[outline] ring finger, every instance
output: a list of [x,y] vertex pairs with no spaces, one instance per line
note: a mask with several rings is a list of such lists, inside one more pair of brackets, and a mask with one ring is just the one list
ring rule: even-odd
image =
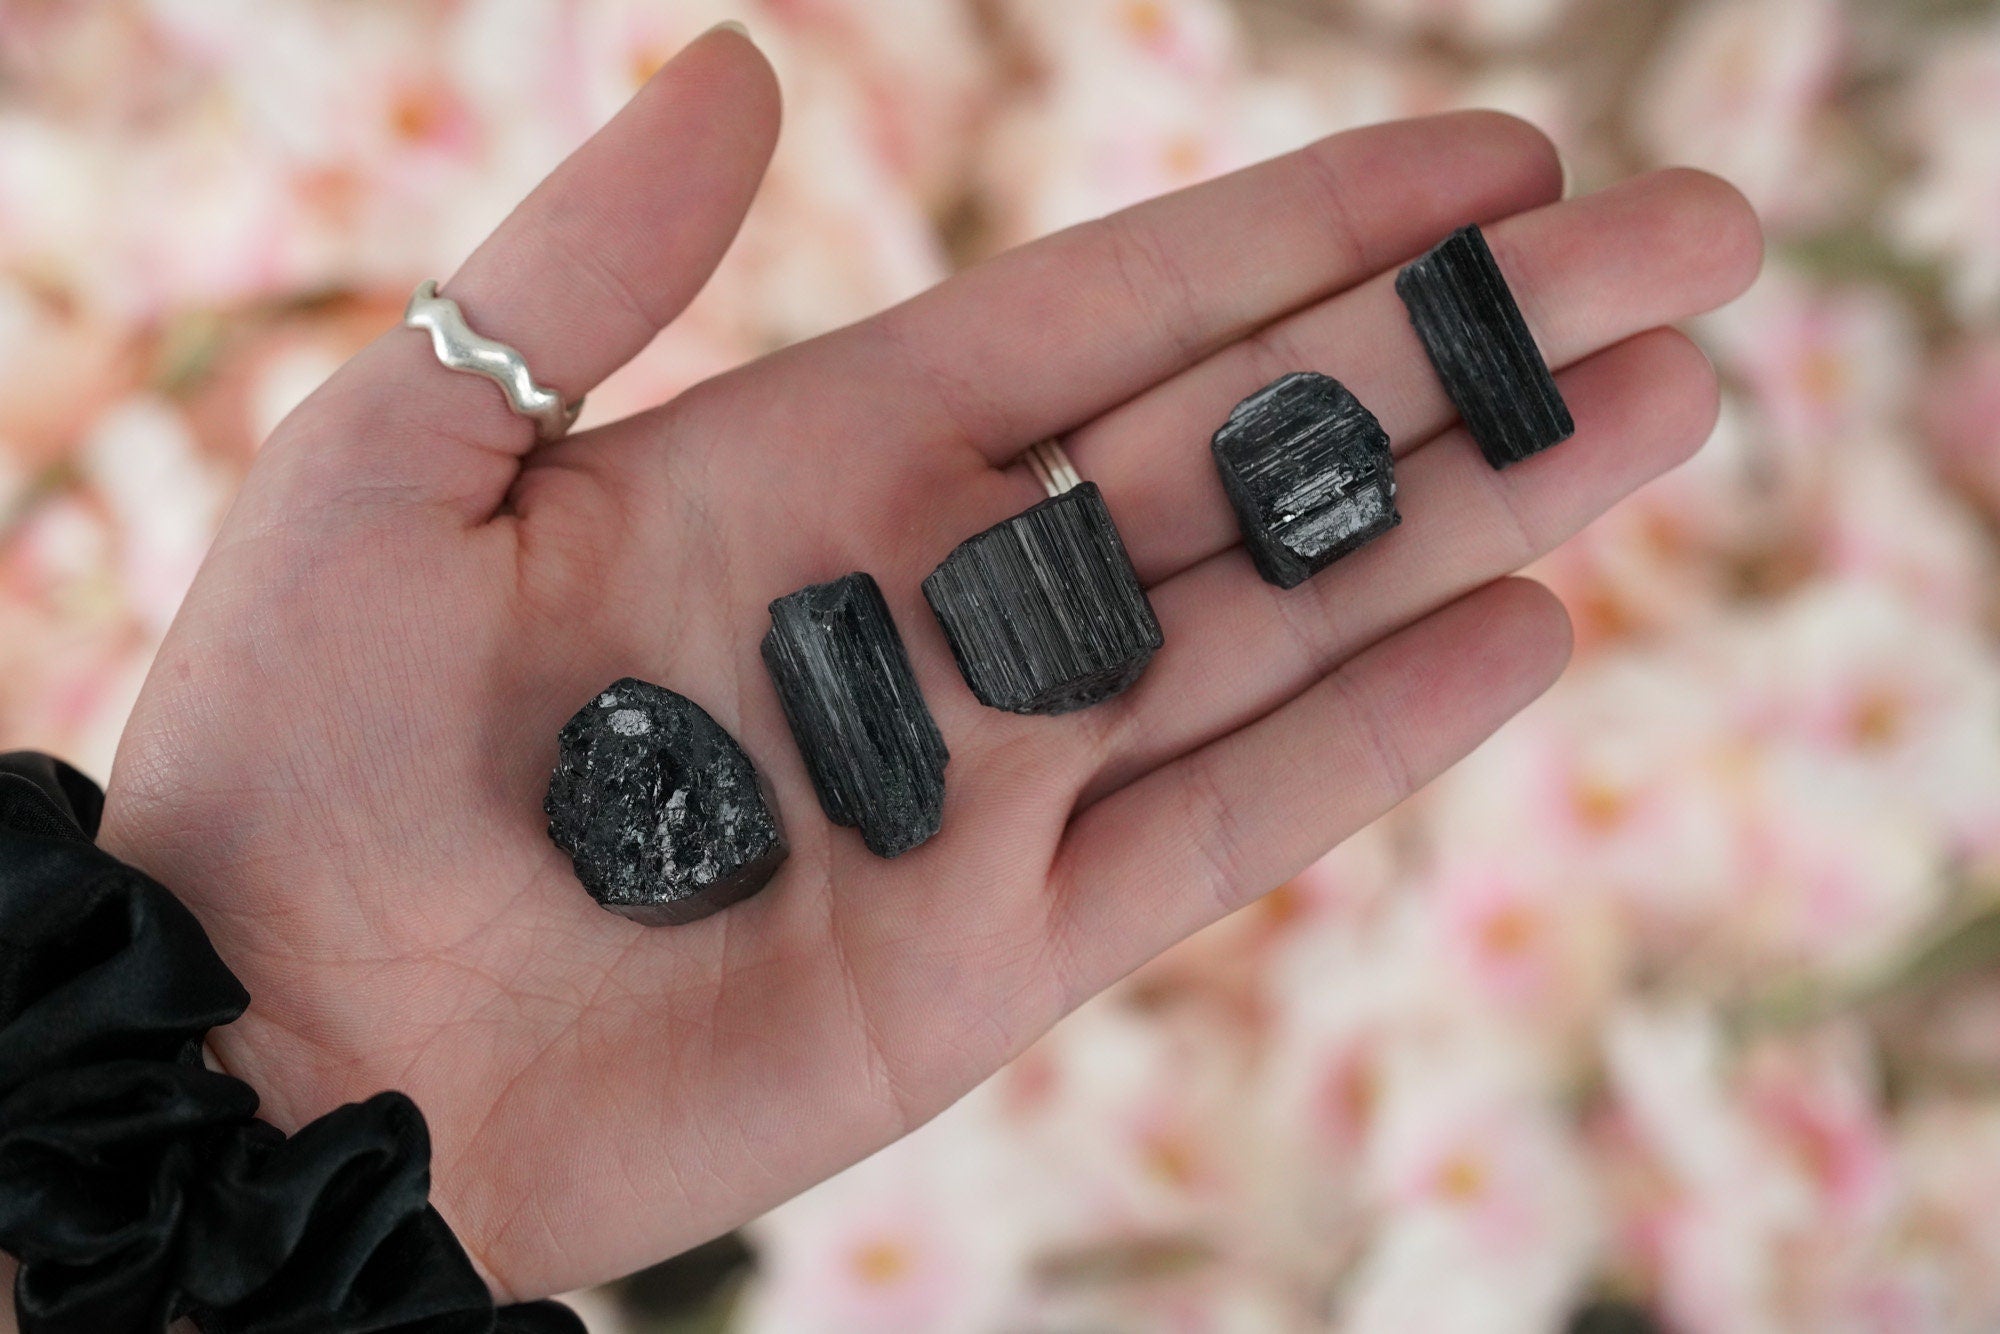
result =
[[1657,330],[1612,348],[1565,373],[1559,381],[1575,412],[1578,436],[1560,449],[1495,473],[1462,430],[1450,431],[1408,457],[1401,494],[1410,522],[1297,589],[1283,592],[1259,580],[1242,549],[1225,551],[1155,588],[1151,595],[1166,634],[1166,647],[1134,690],[1100,715],[1092,760],[1098,767],[1082,798],[1086,802],[1282,705],[1369,644],[1549,551],[1637,487],[1689,457],[1712,430],[1719,398],[1715,372],[1700,349],[1677,331]]

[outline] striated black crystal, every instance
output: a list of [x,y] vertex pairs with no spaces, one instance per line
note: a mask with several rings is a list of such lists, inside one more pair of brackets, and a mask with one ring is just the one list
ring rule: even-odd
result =
[[1568,439],[1574,432],[1573,419],[1480,230],[1475,225],[1461,230],[1400,273],[1395,285],[1445,389],[1490,464],[1498,470]]
[[880,856],[894,858],[933,837],[941,825],[948,751],[924,699],[901,638],[875,579],[863,571],[830,582],[807,587],[770,603],[772,626],[762,643],[762,654],[821,804],[830,821],[858,829],[868,849]]
[[545,801],[551,839],[571,856],[579,881],[604,908],[650,926],[694,921],[753,894],[769,881],[789,852],[772,797],[759,774],[734,738],[695,703],[672,691],[630,677],[613,683],[575,714],[559,732],[559,758]]
[[1315,372],[1288,374],[1240,403],[1213,438],[1212,448],[1223,485],[1238,516],[1245,543],[1263,579],[1289,589],[1399,524],[1390,441],[1374,416],[1340,382]]
[[1093,705],[1120,693],[1134,683],[1163,642],[1160,627],[1096,485],[1087,482],[965,540],[924,580],[924,593],[942,625],[962,673],[975,695],[988,706],[1024,714],[1061,714]]

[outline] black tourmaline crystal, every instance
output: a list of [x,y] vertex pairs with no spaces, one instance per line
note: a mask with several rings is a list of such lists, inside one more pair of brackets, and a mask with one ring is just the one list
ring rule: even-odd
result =
[[1237,405],[1211,444],[1223,485],[1236,511],[1245,542],[1263,579],[1289,589],[1399,524],[1396,506],[1391,443],[1374,416],[1341,383],[1321,374],[1303,372],[1285,376]]
[[945,631],[964,678],[977,697],[988,706],[1024,714],[1061,714],[1096,704],[1125,690],[1138,678],[1163,641],[1160,628],[1096,485],[1084,483],[966,540],[924,581],[923,590]]
[[1466,227],[1401,272],[1395,286],[1450,398],[1490,464],[1497,469],[1531,456],[1572,436],[1573,419],[1478,227]]
[[917,847],[938,832],[942,817],[947,749],[923,697],[900,636],[876,581],[863,571],[802,589],[770,603],[772,626],[761,644],[763,657],[825,813],[835,823],[858,828],[867,847],[879,856],[894,857]]
[[738,743],[698,705],[673,691],[628,677],[610,685],[572,717],[559,733],[559,758],[545,801],[551,839],[571,856],[580,882],[604,908],[647,925],[694,921],[753,894],[767,883],[788,854],[772,796]]

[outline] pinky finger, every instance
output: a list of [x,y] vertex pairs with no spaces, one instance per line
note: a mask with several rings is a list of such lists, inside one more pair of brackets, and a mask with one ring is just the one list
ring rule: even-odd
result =
[[1280,709],[1106,796],[1073,820],[1052,875],[1054,953],[1068,964],[1080,1000],[1172,944],[1283,882],[1457,761],[1552,684],[1566,663],[1571,643],[1567,614],[1551,593],[1528,580],[1511,579],[1485,586],[1371,647]]

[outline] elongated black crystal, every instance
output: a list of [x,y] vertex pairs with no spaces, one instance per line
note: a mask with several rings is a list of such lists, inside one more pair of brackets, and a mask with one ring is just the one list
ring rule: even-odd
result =
[[571,856],[579,881],[604,908],[650,926],[694,921],[753,894],[769,881],[789,852],[772,798],[760,775],[733,737],[692,700],[659,686],[627,677],[609,685],[573,716],[559,734],[559,758],[545,801],[551,839]]
[[1238,516],[1245,543],[1262,578],[1284,589],[1294,586],[1399,524],[1390,441],[1374,416],[1338,381],[1315,372],[1288,374],[1241,402],[1213,438],[1212,449],[1224,488]]
[[830,821],[858,828],[866,847],[881,857],[895,857],[916,847],[937,833],[942,819],[948,751],[924,699],[901,638],[875,579],[863,571],[802,589],[770,603],[772,626],[762,642],[762,654],[822,807]]
[[1575,431],[1570,413],[1479,228],[1464,228],[1400,273],[1395,285],[1446,391],[1490,464],[1498,470],[1568,439]]
[[1023,714],[1062,714],[1104,701],[1134,683],[1163,642],[1161,629],[1096,485],[1087,482],[965,540],[924,580],[924,593],[942,625],[962,673],[975,695],[988,706]]

